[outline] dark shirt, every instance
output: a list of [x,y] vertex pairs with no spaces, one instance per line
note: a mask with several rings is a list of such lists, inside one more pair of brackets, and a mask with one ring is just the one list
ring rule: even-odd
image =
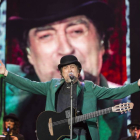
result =
[[[70,97],[71,93],[71,83],[68,83],[64,82],[64,83],[60,88],[58,91],[58,96],[56,101],[57,107],[56,105],[56,109],[58,113],[61,112],[67,108],[71,106],[71,95]],[[77,93],[76,95],[77,87],[77,82],[73,84],[72,87],[73,104],[73,108],[77,109]],[[76,135],[84,135],[86,134],[86,130],[82,128],[76,127],[75,126],[73,130]],[[81,124],[80,125],[81,127]]]
[[[64,83],[61,87],[58,94],[57,105],[57,111],[58,113],[63,111],[65,109],[71,106],[71,101],[70,97],[71,89],[71,83],[68,83],[64,82]],[[73,103],[73,108],[75,108],[76,110],[77,106],[77,96],[76,92],[77,86],[77,81],[76,83],[72,85],[72,89]]]

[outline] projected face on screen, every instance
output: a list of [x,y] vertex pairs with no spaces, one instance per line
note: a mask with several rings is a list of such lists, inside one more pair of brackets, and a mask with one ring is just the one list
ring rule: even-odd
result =
[[84,70],[85,71],[97,77],[99,74],[101,69],[102,63],[102,57],[104,53],[104,48],[99,35],[97,32],[96,28],[92,22],[84,16],[75,16],[77,17],[73,17],[65,19],[61,21],[50,24],[42,27],[34,28],[29,31],[29,40],[28,57],[29,62],[32,64],[35,70],[41,81],[46,81],[50,80],[54,77],[60,77],[60,74],[57,67],[60,62],[60,58],[64,55],[72,54],[78,57],[78,59],[81,63]]

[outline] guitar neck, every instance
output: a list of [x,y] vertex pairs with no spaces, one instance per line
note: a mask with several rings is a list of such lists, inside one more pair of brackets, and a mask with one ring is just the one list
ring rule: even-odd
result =
[[88,119],[96,117],[102,115],[109,113],[113,112],[112,111],[112,107],[111,107],[97,111],[86,114],[75,117],[74,122],[75,123],[77,123]]

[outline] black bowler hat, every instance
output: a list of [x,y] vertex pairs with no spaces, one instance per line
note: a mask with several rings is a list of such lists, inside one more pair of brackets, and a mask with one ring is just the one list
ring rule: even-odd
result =
[[74,55],[65,55],[67,56],[63,56],[60,61],[60,64],[58,66],[59,71],[61,68],[62,67],[70,64],[74,64],[78,66],[81,71],[81,69],[82,67],[80,62],[78,60]]
[[3,119],[5,122],[5,120],[10,118],[14,120],[15,121],[19,121],[18,117],[14,114],[12,113],[8,114],[10,115],[5,115]]
[[41,26],[57,21],[70,17],[80,15],[85,15],[92,20],[98,21],[101,25],[103,27],[106,29],[113,27],[114,27],[114,15],[112,9],[105,3],[100,0],[20,0],[18,1],[19,5],[19,12],[18,16],[13,15],[8,21],[7,24],[7,28],[8,34],[14,35],[18,35],[26,29],[29,29],[35,27]]
[[131,122],[132,123],[128,125],[127,127],[129,130],[132,126],[136,126],[140,127],[140,121],[138,120],[134,120]]

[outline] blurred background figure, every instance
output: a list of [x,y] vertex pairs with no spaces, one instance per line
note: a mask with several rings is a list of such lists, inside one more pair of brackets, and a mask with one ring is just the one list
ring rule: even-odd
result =
[[3,136],[5,136],[5,139],[4,137],[0,139],[9,140],[24,140],[24,136],[19,133],[19,129],[20,123],[18,117],[14,114],[10,113],[9,115],[4,116],[3,121],[4,121],[3,128]]
[[135,121],[131,121],[133,122],[126,127],[128,128],[131,135],[131,136],[120,139],[123,140],[140,140],[140,121],[136,120],[133,120]]

